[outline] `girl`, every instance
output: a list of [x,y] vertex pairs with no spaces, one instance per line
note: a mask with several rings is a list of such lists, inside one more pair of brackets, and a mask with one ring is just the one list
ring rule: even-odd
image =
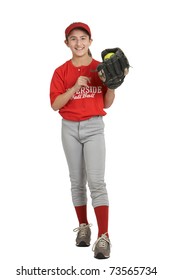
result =
[[98,75],[96,68],[100,62],[93,59],[89,48],[92,44],[91,31],[87,24],[80,22],[75,22],[68,26],[65,31],[65,43],[72,53],[72,58],[59,67],[55,70],[51,81],[50,90],[50,99],[53,110],[58,111],[62,118],[62,142],[68,165],[71,184],[71,191],[73,204],[78,218],[79,226],[73,231],[77,231],[76,245],[82,247],[90,245],[91,234],[90,225],[87,216],[87,205],[86,184],[88,183],[92,202],[98,226],[98,236],[93,248],[95,258],[108,258],[110,255],[110,241],[108,231],[108,226],[109,204],[106,186],[104,179],[105,167],[105,150],[104,127],[103,116],[107,115],[103,108],[109,108],[113,103],[115,96],[114,90],[105,87]]

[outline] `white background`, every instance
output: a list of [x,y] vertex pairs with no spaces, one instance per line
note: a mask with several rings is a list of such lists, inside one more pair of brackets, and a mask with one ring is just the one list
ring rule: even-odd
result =
[[[133,0],[82,1],[28,0],[5,0],[0,2],[0,129],[1,133],[0,140],[1,186],[0,203],[1,223],[0,240],[1,268],[0,273],[2,279],[38,279],[39,276],[16,276],[16,269],[21,267],[62,268],[68,269],[72,265],[76,268],[101,268],[101,276],[86,276],[90,279],[132,279],[134,276],[122,276],[110,275],[109,266],[157,266],[158,276],[135,276],[135,279],[171,279],[172,253],[172,227],[173,147],[172,149],[173,137],[172,129],[173,125],[172,48],[172,15],[171,1],[147,0],[143,1]],[[106,179],[110,200],[110,224],[109,229],[112,246],[111,259],[101,261],[94,259],[91,248],[76,248],[75,243],[75,234],[72,230],[78,225],[71,199],[68,171],[61,143],[61,117],[50,108],[49,93],[50,80],[56,67],[72,57],[70,51],[64,44],[64,30],[73,21],[82,21],[88,24],[92,32],[93,42],[91,49],[94,58],[100,60],[102,50],[106,48],[120,47],[126,54],[132,67],[123,85],[116,90],[116,99],[104,120],[106,126],[105,131],[107,148]],[[90,199],[88,198],[89,221],[93,224],[92,231],[92,245],[97,237],[97,226]],[[85,279],[85,276],[66,276],[67,279]],[[41,279],[56,279],[61,276],[41,276]]]

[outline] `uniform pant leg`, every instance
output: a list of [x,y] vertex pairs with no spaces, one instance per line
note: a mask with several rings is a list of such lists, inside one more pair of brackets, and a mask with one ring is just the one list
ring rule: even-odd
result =
[[69,174],[71,183],[71,189],[73,205],[76,206],[86,205],[87,201],[86,182],[86,175],[84,158],[83,149],[83,144],[79,142],[78,135],[78,130],[79,126],[78,122],[73,122],[62,119],[62,141],[63,147],[67,161],[69,170]]
[[108,196],[106,186],[104,179],[105,173],[105,161],[106,151],[105,146],[104,127],[104,123],[101,117],[97,117],[91,119],[86,129],[88,131],[86,135],[88,135],[84,144],[84,153],[85,163],[87,175],[87,179],[90,190],[92,200],[92,204],[94,208],[98,206],[106,205],[107,206],[109,205]]

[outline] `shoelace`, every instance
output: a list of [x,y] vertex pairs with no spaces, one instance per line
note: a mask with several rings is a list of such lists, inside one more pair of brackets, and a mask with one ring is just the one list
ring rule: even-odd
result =
[[108,243],[111,245],[110,241],[107,236],[106,233],[104,234],[102,234],[96,241],[93,245],[92,250],[94,251],[97,244],[99,243],[99,247],[105,248],[107,246],[107,242]]
[[87,229],[93,225],[91,224],[81,224],[81,225],[73,230],[75,232],[79,232],[79,235],[80,237],[88,235],[87,234]]

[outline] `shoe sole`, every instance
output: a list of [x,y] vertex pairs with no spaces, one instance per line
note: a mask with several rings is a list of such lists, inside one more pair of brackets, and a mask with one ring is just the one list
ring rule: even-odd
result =
[[105,256],[101,253],[98,253],[95,257],[94,255],[95,258],[100,259],[105,259],[109,258],[109,256]]
[[91,245],[86,243],[87,242],[82,241],[78,244],[76,244],[76,246],[81,247],[87,247]]

